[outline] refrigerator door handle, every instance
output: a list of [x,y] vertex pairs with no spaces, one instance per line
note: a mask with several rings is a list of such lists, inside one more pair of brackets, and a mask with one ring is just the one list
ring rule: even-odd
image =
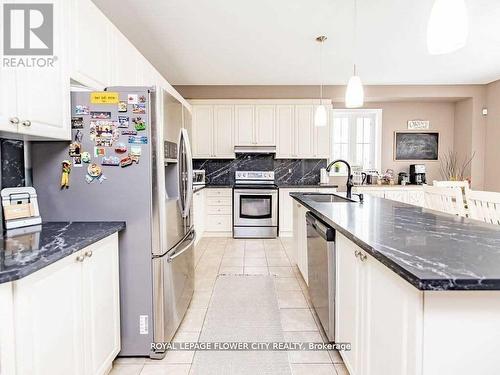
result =
[[175,259],[176,258],[181,255],[191,247],[194,243],[196,239],[196,233],[194,229],[192,232],[192,238],[188,244],[178,251],[174,252],[174,254],[172,255],[167,255],[167,262],[170,263],[174,261]]
[[191,207],[193,195],[193,168],[192,153],[188,133],[186,129],[182,127],[181,132],[181,142],[183,142],[183,148],[185,152],[186,160],[185,159],[187,177],[187,181],[186,186],[187,190],[183,207],[183,217],[188,217]]

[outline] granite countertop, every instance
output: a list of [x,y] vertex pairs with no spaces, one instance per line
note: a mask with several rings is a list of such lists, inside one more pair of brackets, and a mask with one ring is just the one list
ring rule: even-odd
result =
[[94,243],[108,236],[125,228],[125,222],[48,222],[38,226],[18,228],[25,233],[13,236],[4,233],[0,250],[0,284],[20,279],[45,267]]
[[372,256],[420,290],[434,291],[451,290],[500,290],[500,227],[474,220],[455,216],[419,207],[377,197],[366,196],[363,203],[318,203],[308,199],[307,194],[291,193],[292,197],[301,203],[327,223],[359,246]]
[[338,188],[339,186],[335,184],[288,184],[281,184],[283,185],[278,185],[279,188],[305,188]]

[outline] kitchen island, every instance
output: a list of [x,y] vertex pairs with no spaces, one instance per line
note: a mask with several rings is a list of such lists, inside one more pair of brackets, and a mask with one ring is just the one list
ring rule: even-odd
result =
[[500,348],[500,227],[382,198],[366,196],[364,203],[321,203],[313,201],[307,194],[291,193],[292,197],[302,206],[336,230],[335,338],[337,342],[350,342],[353,350],[341,352],[350,374],[419,374],[500,374],[500,362],[496,359]]
[[0,255],[0,366],[2,374],[17,375],[78,374],[86,367],[91,374],[104,374],[108,372],[114,359],[120,350],[120,326],[118,233],[125,228],[125,222],[48,222],[41,225],[21,228],[4,233]]

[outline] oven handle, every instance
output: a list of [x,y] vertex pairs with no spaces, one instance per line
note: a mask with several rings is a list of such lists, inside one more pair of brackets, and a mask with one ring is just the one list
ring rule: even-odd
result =
[[234,191],[235,195],[240,194],[260,195],[277,195],[278,191],[276,190],[265,190],[253,189],[249,189],[243,190],[235,189]]

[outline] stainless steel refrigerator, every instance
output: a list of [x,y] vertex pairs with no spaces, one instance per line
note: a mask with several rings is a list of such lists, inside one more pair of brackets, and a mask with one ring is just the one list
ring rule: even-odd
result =
[[[120,236],[121,356],[143,356],[162,357],[163,353],[150,351],[151,342],[167,342],[173,337],[191,300],[194,288],[194,231],[191,218],[192,186],[192,158],[186,121],[190,119],[187,109],[176,99],[164,91],[157,93],[152,88],[134,87],[111,87],[106,90],[111,94],[109,98],[88,92],[72,92],[72,142],[34,142],[32,146],[33,184],[38,194],[43,221],[126,221],[126,228]],[[62,163],[65,159],[72,163],[68,188],[60,188]],[[119,103],[95,103],[99,101],[112,101],[114,91],[119,94]]]

